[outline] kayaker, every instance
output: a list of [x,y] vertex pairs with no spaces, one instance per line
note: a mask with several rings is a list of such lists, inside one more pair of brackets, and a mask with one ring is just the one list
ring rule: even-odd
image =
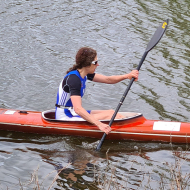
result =
[[[99,66],[97,57],[97,53],[94,49],[87,47],[83,47],[77,52],[76,57],[76,63],[68,70],[66,75],[60,84],[57,95],[56,108],[55,118],[61,120],[69,120],[74,121],[80,118],[85,120],[97,126],[101,130],[107,134],[112,130],[108,125],[101,122],[98,120],[110,120],[115,110],[85,110],[82,106],[82,102],[81,98],[83,97],[86,86],[86,79],[96,82],[111,84],[114,84],[126,79],[131,79],[133,76],[138,81],[138,71],[134,70],[127,74],[119,75],[107,76],[95,73],[97,66]],[[120,114],[117,114],[116,119],[124,118],[124,116]]]

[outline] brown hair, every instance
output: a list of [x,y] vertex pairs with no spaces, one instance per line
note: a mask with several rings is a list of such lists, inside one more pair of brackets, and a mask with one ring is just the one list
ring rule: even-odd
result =
[[96,50],[95,50],[91,48],[85,47],[81,47],[83,48],[80,48],[76,55],[76,64],[75,64],[66,72],[69,73],[71,71],[83,68],[84,67],[90,66],[92,62],[92,60],[93,62],[97,54]]

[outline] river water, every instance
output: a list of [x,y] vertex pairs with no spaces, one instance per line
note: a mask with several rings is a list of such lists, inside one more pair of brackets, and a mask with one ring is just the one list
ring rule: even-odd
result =
[[[152,35],[163,21],[169,18],[169,27],[158,45],[150,51],[140,70],[139,80],[134,83],[120,111],[128,111],[141,112],[148,119],[189,122],[190,100],[190,78],[189,74],[190,68],[189,64],[190,44],[189,28],[190,24],[190,1],[161,0],[157,1],[129,0],[104,1],[86,0],[64,0],[7,0],[0,3],[0,106],[4,108],[41,111],[54,108],[57,89],[60,82],[66,71],[74,62],[75,54],[80,47],[89,46],[97,50],[100,65],[97,70],[98,73],[108,75],[123,74],[136,68]],[[24,189],[94,189],[177,189],[177,185],[184,185],[180,189],[189,189],[190,154],[188,144],[184,145],[165,143],[119,141],[105,141],[99,154],[94,151],[99,139],[75,137],[28,134],[0,131],[0,189],[9,189],[13,190]],[[114,85],[96,84],[89,82],[83,102],[83,106],[87,109],[115,109],[129,81],[127,80]],[[63,169],[58,176],[59,169]]]

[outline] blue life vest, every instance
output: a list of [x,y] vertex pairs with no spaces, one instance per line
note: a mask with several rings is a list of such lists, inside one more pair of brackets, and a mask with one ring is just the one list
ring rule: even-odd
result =
[[[64,79],[68,76],[72,74],[74,74],[78,76],[81,82],[81,87],[80,94],[82,98],[83,96],[85,91],[86,85],[86,81],[87,77],[85,75],[84,80],[80,75],[80,73],[76,70],[69,72],[64,78],[60,84],[57,94],[57,99],[56,104],[61,106],[68,107],[73,107],[70,96],[70,92],[68,93],[63,90],[63,88],[62,84]],[[63,109],[66,116],[67,115],[69,117],[73,117],[73,116],[69,110],[70,109]],[[57,108],[56,109],[57,111]]]

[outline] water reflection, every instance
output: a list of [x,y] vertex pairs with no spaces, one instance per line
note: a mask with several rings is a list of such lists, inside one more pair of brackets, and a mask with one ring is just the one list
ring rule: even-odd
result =
[[[33,170],[37,167],[36,162],[40,156],[41,163],[38,170],[38,175],[43,181],[42,185],[48,188],[56,177],[56,184],[60,187],[67,189],[81,189],[90,188],[94,189],[103,188],[109,185],[116,188],[122,188],[127,187],[132,188],[136,188],[140,186],[145,187],[148,182],[150,186],[153,184],[159,187],[160,173],[168,176],[169,168],[167,170],[163,164],[167,164],[168,167],[171,167],[169,163],[173,162],[174,156],[183,162],[188,163],[190,159],[187,145],[173,145],[162,143],[157,143],[117,141],[106,141],[102,147],[103,151],[99,152],[94,151],[98,142],[88,138],[68,137],[54,136],[38,135],[18,133],[2,132],[1,142],[5,145],[1,149],[1,167],[7,165],[5,158],[9,160],[9,164],[12,160],[11,156],[15,159],[18,155],[22,153],[22,159],[15,162],[13,167],[22,171],[24,167],[28,162],[28,156],[34,161],[28,163],[33,166]],[[15,170],[9,169],[13,176],[16,176]],[[21,177],[20,181],[24,181],[30,176]],[[46,171],[41,172],[46,166]],[[7,179],[11,178],[6,174]],[[7,155],[3,159],[2,155]],[[183,172],[187,172],[185,168]],[[29,173],[33,173],[30,169]]]

